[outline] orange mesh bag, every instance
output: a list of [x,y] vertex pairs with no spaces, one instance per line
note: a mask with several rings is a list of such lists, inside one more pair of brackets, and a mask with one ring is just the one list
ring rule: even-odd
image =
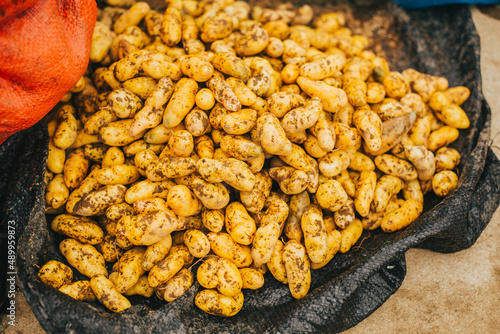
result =
[[85,71],[88,63],[90,45],[97,13],[96,0],[0,0],[0,144],[13,133],[32,126],[54,107],[67,91],[73,87]]

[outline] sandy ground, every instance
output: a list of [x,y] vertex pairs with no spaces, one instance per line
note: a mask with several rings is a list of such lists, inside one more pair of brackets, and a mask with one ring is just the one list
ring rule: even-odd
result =
[[[487,334],[500,332],[500,262],[498,254],[500,250],[500,208],[475,245],[467,250],[452,254],[439,254],[424,250],[414,249],[407,252],[406,257],[408,274],[400,289],[369,317],[343,334],[374,333],[450,333],[461,334],[478,333]],[[499,133],[494,139],[495,153],[500,157],[500,55],[500,6],[483,9],[472,8],[473,18],[481,38],[481,61],[483,80],[483,91],[492,110],[493,118],[492,138]],[[22,333],[33,334],[45,333],[34,316],[22,293],[18,291],[16,303],[17,307],[16,326],[5,327],[7,319],[1,315],[0,334]],[[497,19],[492,18],[496,14]]]

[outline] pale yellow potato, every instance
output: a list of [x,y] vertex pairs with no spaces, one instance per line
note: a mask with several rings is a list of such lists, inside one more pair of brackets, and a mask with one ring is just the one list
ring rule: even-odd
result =
[[65,150],[59,148],[54,145],[53,140],[49,140],[49,146],[47,160],[47,168],[52,172],[58,174],[62,173],[63,171],[66,155]]
[[310,263],[306,253],[306,249],[299,243],[293,240],[289,240],[286,244],[283,250],[283,258],[285,265],[288,283],[292,296],[297,299],[305,297],[309,291],[311,280]]
[[166,257],[170,250],[172,246],[172,238],[170,234],[157,242],[151,245],[149,245],[144,253],[141,264],[142,268],[146,271],[150,271],[157,263],[161,261]]
[[110,147],[106,152],[101,163],[102,167],[109,167],[111,166],[124,164],[125,160],[125,156],[122,150],[118,147]]
[[374,197],[374,192],[376,185],[377,180],[377,176],[375,172],[370,170],[360,172],[359,178],[356,185],[356,190],[355,197],[354,201],[356,210],[362,217],[366,217],[369,213],[370,207]]
[[243,293],[241,292],[233,297],[226,296],[214,290],[205,290],[198,292],[195,298],[195,305],[203,311],[209,314],[217,316],[230,317],[236,315],[241,309],[243,305],[244,299]]
[[63,170],[64,176],[64,181],[67,187],[73,189],[77,188],[83,180],[86,177],[89,165],[89,160],[85,158],[84,149],[78,149],[69,154],[65,162]]
[[91,62],[97,63],[104,59],[108,53],[112,45],[113,39],[116,35],[112,32],[107,25],[99,21],[97,21],[93,31],[92,40],[89,57]]
[[166,128],[171,128],[179,125],[192,108],[194,107],[196,94],[198,90],[198,85],[195,80],[187,78],[182,78],[176,85],[173,94],[168,103],[163,116],[163,123]]
[[102,239],[101,243],[95,245],[96,249],[102,254],[106,262],[115,262],[119,260],[119,259],[123,254],[123,250],[119,247],[117,247],[116,241],[116,237],[112,236],[108,234],[108,235],[104,236],[103,241]]
[[157,85],[157,81],[151,77],[136,77],[123,82],[123,88],[127,89],[144,100],[152,93]]
[[372,106],[372,110],[377,113],[383,122],[387,121],[391,119],[399,117],[407,114],[413,112],[411,108],[395,99],[391,98],[386,98],[380,103],[376,104]]
[[266,263],[267,267],[275,278],[279,281],[284,284],[288,283],[287,275],[284,261],[283,257],[283,253],[284,245],[282,241],[278,240],[274,248],[271,256],[268,262]]
[[457,139],[459,135],[459,131],[455,128],[448,126],[444,126],[434,131],[430,134],[427,147],[430,151],[434,151],[453,142]]
[[230,156],[235,158],[239,160],[247,161],[252,160],[260,156],[264,153],[263,148],[251,140],[247,139],[243,136],[229,135],[225,135],[221,140],[219,144],[221,149]]
[[305,104],[305,100],[301,95],[287,92],[278,92],[273,94],[267,99],[269,110],[271,113],[280,118],[284,116],[290,111],[297,108],[302,106]]
[[298,34],[294,34],[294,37],[299,37],[293,39],[291,35],[289,39],[284,40],[283,45],[283,49],[284,47],[282,58],[284,63],[289,64],[295,64],[300,67],[302,65],[307,61],[306,54],[307,54],[306,50],[307,46],[301,44],[300,38],[304,36],[299,32]]
[[252,290],[260,289],[264,284],[264,275],[255,269],[251,268],[243,268],[239,270],[243,284],[241,289],[254,289]]
[[268,172],[255,173],[255,183],[253,188],[249,191],[240,191],[240,199],[243,204],[248,211],[253,212],[260,212],[264,207],[266,199],[269,195],[271,191],[272,184],[272,180],[269,176]]
[[331,179],[319,185],[319,186],[315,195],[316,200],[321,208],[334,212],[339,210],[347,203],[348,197],[340,182]]
[[398,72],[390,72],[384,77],[383,83],[386,93],[390,98],[399,99],[405,96],[409,88],[403,76]]
[[385,97],[386,94],[385,89],[383,85],[377,82],[371,82],[367,84],[366,97],[366,102],[371,103],[369,104],[374,104],[382,102]]
[[99,136],[104,144],[111,146],[124,146],[129,144],[136,140],[141,139],[144,135],[146,131],[139,133],[135,136],[130,136],[128,131],[133,121],[132,119],[126,119],[109,123],[103,126],[99,131]]
[[194,257],[201,258],[207,255],[211,250],[209,241],[206,235],[202,231],[195,229],[186,230],[183,236],[184,238],[184,243],[188,248],[190,252]]
[[418,179],[424,181],[430,180],[433,176],[435,171],[435,159],[434,154],[423,146],[413,146],[405,150],[406,157],[413,165],[416,169],[418,174]]
[[64,181],[64,176],[61,174],[57,174],[48,184],[46,190],[46,203],[48,207],[52,207],[53,209],[57,209],[64,206],[67,202],[70,194],[69,190]]
[[150,6],[145,2],[138,2],[134,4],[117,19],[114,23],[113,28],[114,32],[118,34],[122,33],[125,29],[129,27],[138,25],[150,10]]
[[121,184],[123,185],[130,184],[138,180],[140,176],[139,170],[133,165],[122,164],[120,165],[116,165],[99,169],[96,173],[95,176],[98,182],[104,185]]
[[202,206],[201,202],[197,199],[187,186],[181,185],[176,185],[170,189],[167,198],[167,204],[177,215],[182,216],[190,216],[195,215],[201,212]]
[[[292,143],[287,139],[286,134],[276,116],[270,113],[264,113],[258,118],[256,126],[253,131],[255,131],[255,135],[257,140],[265,151],[271,154],[278,155],[289,155],[292,151]],[[252,133],[252,139],[254,136]]]
[[423,117],[417,119],[412,127],[408,133],[408,136],[414,145],[422,145],[427,146],[427,142],[431,131],[431,125],[429,117]]
[[346,60],[344,56],[340,54],[334,54],[318,60],[311,62],[305,64],[300,67],[300,76],[305,77],[312,80],[321,80],[333,76],[342,69],[345,64]]
[[90,281],[82,280],[84,281],[78,281],[61,286],[58,290],[74,299],[78,300],[87,301],[91,301],[96,299],[96,297],[90,286]]
[[217,272],[217,276],[218,280],[217,290],[222,294],[226,296],[232,297],[240,293],[243,286],[243,281],[241,275],[237,266],[232,262],[228,260],[223,258],[219,258],[219,268]]
[[291,240],[301,241],[303,234],[301,226],[301,218],[304,213],[310,205],[310,201],[308,193],[304,191],[299,194],[291,196],[289,204],[289,214],[287,220],[285,224],[284,231],[285,235]]
[[163,118],[164,108],[172,95],[174,89],[172,80],[168,77],[163,77],[158,81],[157,85],[152,92],[148,95],[143,108],[134,116],[134,120],[130,126],[129,131],[129,135],[133,137],[144,131],[144,130],[153,128],[159,125]]
[[220,160],[202,158],[196,163],[196,167],[201,176],[208,182],[225,182],[236,189],[242,191],[249,191],[255,186],[255,177],[246,164],[242,161],[232,158]]
[[73,239],[65,239],[60,243],[59,248],[61,252],[65,257],[70,265],[76,269],[82,274],[90,278],[91,278],[97,275],[101,275],[108,276],[104,258],[101,253],[98,252],[94,246],[83,244]]
[[297,79],[297,83],[301,88],[304,92],[313,97],[319,97],[323,104],[323,110],[333,113],[337,112],[340,108],[344,107],[348,102],[347,97],[344,91],[340,89],[330,86],[320,81],[313,81],[300,75]]
[[214,72],[214,68],[212,64],[204,58],[200,56],[191,56],[185,58],[181,63],[181,70],[184,75],[189,77],[193,79],[198,82],[204,82],[210,79]]
[[131,186],[126,192],[125,197],[125,201],[130,204],[134,204],[134,202],[148,198],[153,197],[157,197],[167,199],[168,191],[176,184],[171,180],[167,180],[159,182],[156,182],[148,180],[143,180]]
[[353,223],[341,231],[341,242],[339,251],[342,253],[346,253],[357,241],[360,237],[363,231],[363,225],[359,219],[355,219]]
[[418,200],[423,203],[424,201],[424,196],[421,188],[420,183],[418,180],[415,180],[411,181],[405,182],[403,190],[403,195],[405,199],[405,200],[414,199]]
[[[340,231],[333,229],[330,232],[327,227],[327,243],[328,247],[326,259],[320,263],[311,263],[311,269],[318,269],[322,268],[328,264],[334,257],[340,248],[342,239],[342,235]],[[326,226],[329,220],[331,225],[331,217],[326,217],[324,221]]]
[[[205,181],[202,177],[196,176],[189,179],[189,175],[185,183],[202,203],[207,209],[221,209],[225,207],[229,203],[230,199],[229,193],[226,187],[219,183],[212,183]],[[180,182],[180,179],[176,179],[176,182]]]
[[57,289],[61,287],[71,283],[73,278],[73,274],[72,269],[60,262],[54,260],[50,260],[41,267],[37,274],[38,278],[45,284]]
[[354,202],[353,200],[349,198],[345,204],[340,208],[340,210],[334,212],[334,221],[335,225],[342,229],[344,229],[348,226],[354,221],[355,217],[355,213]]
[[101,127],[107,124],[117,120],[119,118],[108,108],[102,108],[92,115],[87,119],[84,125],[84,131],[90,135],[94,135],[98,134]]
[[367,107],[363,107],[357,109],[353,116],[353,122],[356,127],[363,138],[366,145],[369,151],[373,152],[377,152],[381,148],[382,144],[382,122],[379,116]]
[[133,118],[138,111],[142,108],[143,104],[141,99],[137,96],[131,92],[125,89],[121,88],[110,93],[108,97],[108,104],[114,114],[120,118]]
[[202,213],[202,220],[203,226],[212,232],[220,232],[224,226],[225,220],[225,216],[223,211],[221,210],[212,210],[205,208],[203,208]]
[[134,163],[135,167],[139,174],[145,177],[147,176],[147,167],[152,163],[153,163],[158,160],[158,158],[156,154],[151,149],[147,149],[137,153],[134,157]]
[[220,257],[231,261],[236,264],[237,267],[240,268],[249,266],[252,262],[252,258],[251,251],[249,246],[239,244],[234,241],[229,234],[220,232],[219,233],[211,232],[207,234],[207,236],[210,242],[210,245],[213,252]]
[[258,57],[247,57],[244,61],[250,72],[250,78],[247,82],[247,85],[257,96],[266,98],[279,91],[281,83],[280,73],[276,71],[273,67],[271,58],[266,59]]
[[310,205],[303,214],[301,220],[301,225],[304,237],[304,242],[309,259],[314,263],[321,263],[327,258],[327,235],[324,223],[323,222],[323,214],[321,209],[315,205]]
[[90,281],[90,286],[95,295],[100,302],[110,310],[114,312],[120,312],[132,306],[126,297],[119,293],[110,280],[103,275],[97,275],[92,277]]
[[237,78],[245,82],[249,79],[250,75],[249,71],[244,62],[241,58],[237,57],[229,52],[216,52],[211,62],[216,69],[225,74],[231,77]]
[[375,165],[373,161],[367,156],[362,153],[356,151],[353,157],[350,161],[348,168],[352,170],[362,172],[362,171],[375,170]]
[[380,225],[383,231],[387,233],[395,232],[408,226],[419,217],[423,210],[423,203],[416,199],[409,199],[399,208],[395,210],[384,216]]
[[398,177],[405,181],[409,181],[417,179],[418,175],[416,168],[408,162],[404,160],[388,154],[382,154],[384,155],[377,156],[374,161],[378,169],[386,174]]
[[451,104],[444,106],[441,110],[437,110],[435,113],[436,117],[445,124],[452,127],[460,129],[465,129],[470,126],[470,122],[468,116],[462,108],[455,104]]
[[377,182],[375,187],[374,196],[373,200],[371,204],[371,208],[375,213],[385,212],[390,199],[393,195],[397,195],[404,187],[404,182],[399,178],[394,176],[388,175],[383,175]]
[[413,93],[410,93],[406,95],[400,100],[400,102],[409,107],[414,111],[416,112],[419,117],[424,117],[428,109],[421,96],[417,94]]
[[124,293],[124,296],[140,295],[148,298],[152,296],[154,294],[154,290],[153,288],[149,286],[148,280],[148,276],[146,275],[142,275],[136,283],[129,289]]
[[203,88],[198,91],[198,92],[195,97],[195,100],[196,106],[203,110],[207,111],[211,109],[212,109],[215,104],[215,98],[211,90],[207,88]]
[[176,299],[182,296],[192,285],[194,281],[194,276],[190,270],[183,268],[176,275],[166,282],[161,284],[156,288],[157,294],[161,298],[168,302],[172,302]]
[[113,282],[114,285],[118,292],[122,294],[126,292],[136,284],[141,276],[146,272],[141,265],[146,249],[143,247],[135,247],[128,251],[123,254],[119,261],[117,270],[118,274]]
[[149,181],[164,181],[169,179],[181,177],[186,176],[192,173],[196,170],[196,166],[195,162],[192,158],[187,157],[166,156],[150,163],[146,170],[146,175]]
[[236,53],[240,56],[250,56],[255,55],[263,51],[266,47],[269,41],[269,35],[267,31],[259,24],[254,24],[243,36],[236,41],[235,47]]
[[435,194],[440,197],[445,197],[452,192],[453,192],[458,185],[458,177],[456,173],[452,171],[445,170],[435,174],[432,179],[432,188]]
[[192,153],[194,149],[194,141],[193,137],[189,131],[185,130],[178,130],[173,133],[168,142],[168,147],[171,154],[177,157],[189,157]]
[[217,102],[221,103],[227,110],[232,111],[239,111],[241,108],[241,103],[229,84],[222,78],[217,75],[213,75],[207,82],[208,88],[212,91]]
[[81,183],[79,187],[72,191],[67,200],[66,205],[66,211],[71,214],[74,212],[74,208],[75,204],[88,194],[93,191],[98,189],[101,185],[100,184],[95,177],[95,175],[99,168],[94,168],[88,175]]
[[470,94],[470,90],[466,87],[460,86],[455,87],[449,88],[444,91],[444,93],[450,102],[457,105],[461,105],[469,98]]
[[233,202],[226,207],[225,214],[225,225],[227,231],[236,242],[245,245],[250,245],[252,242],[255,235],[256,229],[255,221],[253,219],[248,213],[244,205],[238,202]]
[[[362,219],[363,228],[369,230],[374,230],[380,227],[382,220],[386,215],[399,208],[405,203],[405,200],[399,199],[394,195],[390,200],[386,208],[385,212],[377,213],[370,211],[368,215]],[[416,180],[412,181],[408,181],[405,185],[412,182],[419,182]]]
[[326,152],[330,152],[334,149],[335,141],[335,133],[333,128],[331,125],[330,121],[325,118],[323,118],[324,114],[322,114],[318,120],[313,126],[309,128],[309,131],[316,137],[318,145],[321,150]]
[[354,198],[355,196],[356,186],[355,182],[351,179],[349,172],[345,170],[335,177],[335,181],[336,179],[342,186],[349,197]]
[[149,273],[148,278],[149,285],[154,288],[155,288],[161,284],[168,281],[176,275],[182,268],[191,264],[193,260],[193,256],[189,252],[188,248],[183,245],[176,245],[171,248],[169,253],[166,258],[158,263],[153,267]]
[[220,268],[221,263],[219,260],[220,258],[216,256],[210,256],[205,259],[202,264],[198,267],[197,274],[197,280],[200,285],[205,288],[213,289],[217,288],[219,281],[217,274]]
[[51,225],[52,230],[56,232],[77,240],[82,243],[87,244],[95,245],[99,243],[103,240],[104,234],[102,229],[94,219],[67,214],[62,214],[55,217],[52,222]]
[[278,182],[281,190],[286,194],[290,195],[299,194],[307,188],[309,179],[308,175],[304,172],[296,169],[292,167],[277,167],[269,169],[269,174],[271,178]]
[[259,173],[263,168],[266,161],[266,157],[265,154],[262,154],[257,157],[247,161],[246,162],[250,169],[252,173]]
[[260,225],[256,232],[253,242],[251,253],[255,265],[259,266],[268,262],[272,254],[273,250],[284,227],[285,222],[289,212],[289,208],[285,201],[277,199],[271,202],[266,211],[260,220]]
[[349,156],[345,151],[341,150],[336,150],[331,152],[319,159],[319,163],[318,166],[320,171],[324,176],[329,177],[334,177],[338,175],[344,171],[348,168],[350,164],[350,160]]
[[174,46],[180,42],[182,37],[182,28],[181,24],[182,20],[181,11],[177,8],[169,6],[165,12],[163,17],[163,21],[160,28],[160,36],[162,40],[166,45],[171,47]]
[[348,126],[348,128],[350,127],[352,123],[352,119],[354,112],[354,108],[348,102],[347,105],[343,107],[333,115],[332,120],[332,122],[336,123],[340,123],[344,124]]
[[337,122],[331,122],[332,126],[334,130],[336,139],[335,144],[335,148],[340,149],[347,150],[353,148],[356,144],[356,136],[353,132],[351,128],[346,124]]
[[281,71],[280,75],[282,80],[285,84],[295,84],[298,77],[299,77],[300,71],[299,67],[295,64],[288,64],[284,66],[284,67]]
[[454,149],[446,147],[438,149],[435,156],[435,160],[436,172],[439,172],[445,170],[453,170],[459,165],[460,161],[460,156],[459,152]]
[[[176,81],[182,78],[182,73],[179,67],[180,65],[172,62],[170,57],[162,53],[153,52],[146,55],[142,58],[140,63],[142,71],[147,75],[157,80],[167,76]],[[175,48],[171,48],[166,51],[168,55],[168,50],[175,50]],[[163,44],[158,42],[157,45],[166,46]],[[180,50],[184,52],[181,48]]]
[[159,241],[172,232],[179,229],[179,223],[174,212],[170,210],[166,210],[164,211],[159,211],[122,217],[117,225],[117,231],[119,236],[125,237],[134,245],[138,246],[142,245],[149,246]]
[[281,124],[286,133],[296,133],[301,132],[309,128],[315,124],[318,120],[321,114],[323,105],[320,99],[315,97],[305,103],[304,107],[301,107],[293,109],[286,114],[281,121]]
[[65,105],[58,111],[57,116],[59,122],[52,139],[54,146],[60,149],[66,149],[70,147],[75,142],[77,135],[78,128],[77,123],[75,116],[76,112],[75,108],[70,105]]
[[94,162],[101,163],[108,149],[108,147],[103,144],[99,143],[94,143],[92,144],[88,144],[84,146],[84,154],[85,158]]
[[222,39],[228,36],[232,33],[234,25],[231,16],[224,12],[220,12],[214,16],[206,19],[203,23],[201,28],[201,32],[200,37],[203,42],[208,43],[212,42],[216,40]]
[[184,122],[186,129],[192,136],[197,137],[201,136],[211,131],[212,129],[208,116],[203,110],[198,107],[194,107],[185,117]]
[[214,157],[215,149],[213,140],[208,136],[206,135],[201,135],[203,136],[196,137],[194,140],[194,149],[197,155],[201,158],[208,158],[212,159]]
[[123,185],[105,185],[96,190],[90,192],[84,196],[77,202],[74,204],[73,211],[76,214],[82,216],[87,216],[102,215],[110,205],[122,203],[124,201],[125,193],[128,189]]

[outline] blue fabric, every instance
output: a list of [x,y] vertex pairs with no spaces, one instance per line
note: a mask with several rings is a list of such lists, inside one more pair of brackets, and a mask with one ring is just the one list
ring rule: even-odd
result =
[[396,3],[407,9],[418,8],[454,4],[500,4],[500,0],[392,0]]

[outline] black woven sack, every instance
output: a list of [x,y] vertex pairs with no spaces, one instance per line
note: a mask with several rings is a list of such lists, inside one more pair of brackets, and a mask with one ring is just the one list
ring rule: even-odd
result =
[[[197,283],[182,297],[169,304],[154,298],[131,297],[132,307],[119,314],[112,314],[97,302],[79,302],[41,283],[37,278],[37,268],[52,258],[67,263],[57,249],[62,238],[49,231],[44,213],[44,193],[43,178],[48,141],[45,126],[39,124],[12,137],[0,147],[0,215],[1,227],[0,254],[5,254],[7,222],[12,219],[17,225],[17,268],[19,283],[34,313],[45,330],[50,333],[165,333],[169,332],[194,333],[328,332],[336,333],[352,327],[371,314],[400,287],[406,272],[404,253],[410,248],[419,247],[445,253],[463,250],[473,245],[490,220],[500,201],[500,163],[489,148],[491,121],[490,110],[482,95],[479,61],[479,40],[467,6],[457,6],[407,12],[391,3],[378,2],[374,5],[330,4],[314,8],[320,10],[340,9],[348,13],[348,24],[355,33],[369,33],[376,52],[383,52],[396,71],[411,67],[423,72],[448,77],[451,86],[463,85],[471,88],[471,97],[463,106],[471,121],[471,128],[462,131],[459,140],[452,144],[461,154],[459,187],[443,201],[432,194],[425,195],[425,213],[406,229],[389,235],[378,231],[365,231],[359,241],[349,253],[336,255],[333,261],[323,269],[314,271],[310,293],[300,301],[291,297],[287,286],[280,284],[268,272],[265,287],[256,291],[244,291],[245,302],[242,310],[233,318],[218,318],[202,312],[192,302],[199,287]],[[5,291],[5,272],[1,271],[0,278],[3,295]],[[75,279],[84,279],[75,269]],[[4,269],[6,259],[2,258],[1,264]],[[321,5],[320,1],[312,2]]]

